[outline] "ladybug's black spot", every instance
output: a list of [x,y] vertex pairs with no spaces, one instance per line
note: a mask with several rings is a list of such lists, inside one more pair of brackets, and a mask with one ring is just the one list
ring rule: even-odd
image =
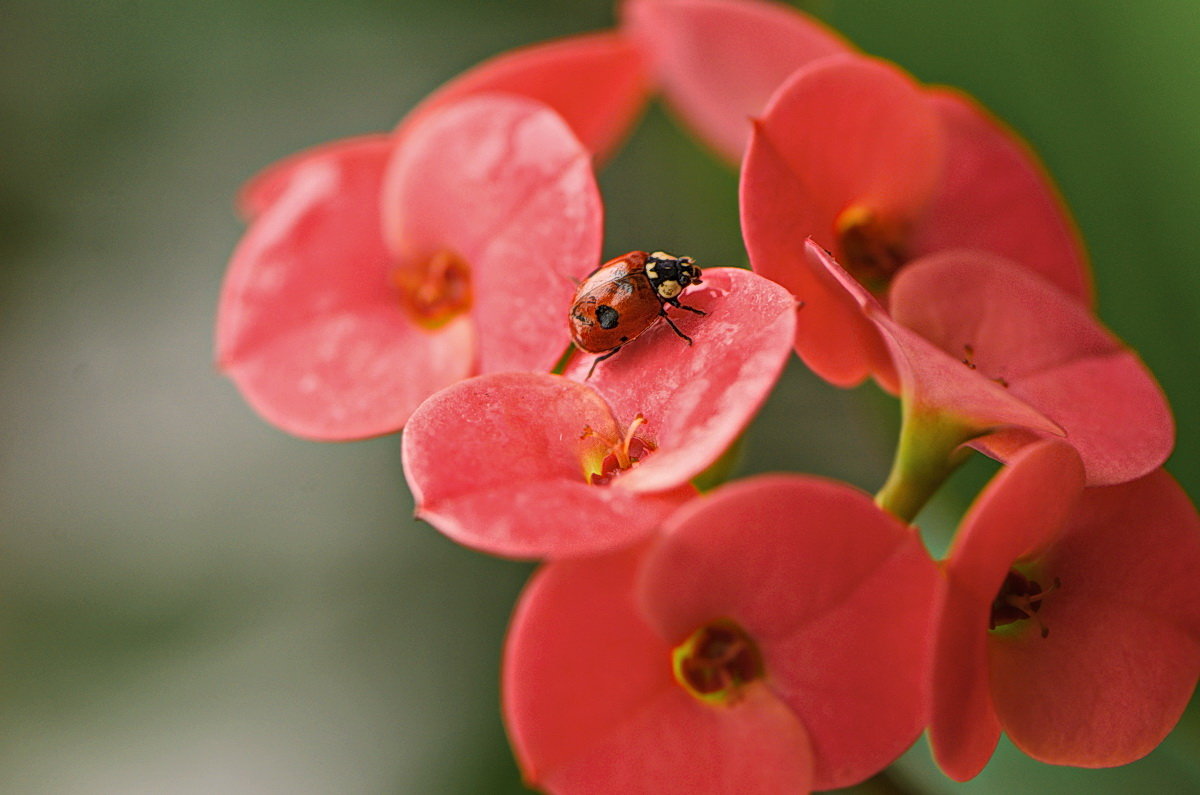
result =
[[599,305],[596,310],[596,318],[602,328],[607,330],[615,328],[619,323],[620,317],[618,312],[613,307],[606,305]]

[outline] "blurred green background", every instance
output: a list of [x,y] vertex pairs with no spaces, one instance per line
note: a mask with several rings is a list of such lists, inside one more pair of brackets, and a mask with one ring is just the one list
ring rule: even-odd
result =
[[[521,791],[498,715],[497,662],[509,609],[530,567],[472,554],[413,521],[395,437],[355,444],[322,445],[294,440],[260,422],[211,364],[211,329],[224,265],[242,230],[231,201],[242,180],[277,157],[329,139],[388,128],[425,93],[476,61],[514,46],[612,24],[607,0],[346,0],[337,4],[252,0],[7,0],[0,11],[0,517],[0,792],[504,793]],[[807,5],[868,51],[894,59],[924,80],[962,85],[1028,137],[1058,180],[1091,248],[1104,320],[1142,353],[1171,396],[1181,428],[1171,469],[1193,495],[1200,493],[1198,201],[1200,181],[1200,4],[1191,0],[823,1]],[[743,264],[736,212],[736,180],[655,107],[601,180],[608,203],[606,254],[647,247],[685,251],[708,263]],[[891,453],[895,406],[866,389],[845,394],[792,366],[749,439],[745,471],[789,469],[840,477],[872,490],[881,484]],[[1200,791],[1200,710],[1194,709],[1167,742],[1143,762],[1116,771],[1082,772],[1039,765],[1003,746],[986,773],[966,787],[939,776],[919,745],[891,772],[891,783],[912,792]],[[989,469],[979,462],[929,514],[944,524]],[[650,181],[678,186],[669,205],[639,189]]]

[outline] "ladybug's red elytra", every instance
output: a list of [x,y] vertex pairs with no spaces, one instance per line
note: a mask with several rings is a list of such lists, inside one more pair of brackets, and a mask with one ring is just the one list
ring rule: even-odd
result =
[[626,344],[638,337],[662,317],[675,333],[690,345],[693,341],[677,327],[665,311],[668,305],[704,316],[704,311],[680,304],[679,296],[688,285],[701,283],[701,271],[690,257],[678,257],[662,252],[633,251],[604,263],[580,283],[567,318],[575,346],[586,352],[605,354],[595,359],[587,377],[591,376],[597,363],[614,355]]

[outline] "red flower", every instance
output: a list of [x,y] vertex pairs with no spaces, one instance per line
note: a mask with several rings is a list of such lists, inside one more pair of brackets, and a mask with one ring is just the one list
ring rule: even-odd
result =
[[[716,461],[749,423],[777,379],[788,354],[794,319],[793,300],[784,289],[743,269],[705,269],[703,286],[687,292],[687,303],[708,312],[707,317],[681,316],[676,322],[695,342],[688,347],[664,323],[652,328],[614,358],[604,363],[587,384],[559,376],[513,373],[484,376],[461,383],[432,396],[414,414],[403,437],[404,467],[419,515],[459,542],[495,554],[523,557],[562,557],[615,549],[643,538],[695,492],[688,482]],[[591,364],[590,358],[578,361],[567,371],[582,379]]]
[[623,28],[640,43],[660,83],[666,99],[690,127],[716,151],[734,164],[740,163],[750,132],[750,117],[760,115],[772,94],[794,70],[826,55],[851,51],[853,47],[827,26],[785,5],[748,0],[629,0],[622,6]]
[[1028,755],[1045,762],[1086,767],[1109,767],[1133,762],[1155,748],[1176,723],[1191,695],[1200,671],[1200,520],[1181,488],[1161,469],[1133,483],[1082,491],[1083,474],[1075,453],[1067,446],[1051,441],[1024,449],[990,484],[970,511],[944,565],[946,577],[935,610],[935,661],[933,667],[931,742],[939,764],[953,779],[969,780],[987,764],[1002,730]]
[[[217,328],[218,362],[265,418],[291,433],[317,439],[357,439],[398,430],[425,396],[474,373],[511,369],[549,370],[570,341],[560,313],[573,294],[572,278],[582,277],[598,260],[601,234],[601,207],[588,153],[552,110],[529,99],[482,94],[430,113],[413,126],[398,150],[385,135],[357,139],[321,150],[291,168],[286,189],[254,221],[234,255],[223,290]],[[386,166],[396,217],[385,222],[392,233],[386,243],[380,208]]]
[[796,351],[819,375],[838,385],[855,385],[873,371],[875,351],[863,343],[862,317],[837,288],[813,274],[803,261],[804,240],[810,236],[837,257],[851,274],[886,302],[889,283],[913,259],[951,248],[973,248],[1000,254],[1041,275],[1084,303],[1091,299],[1085,255],[1070,218],[1045,173],[1024,143],[964,95],[942,89],[924,89],[893,65],[851,54],[826,57],[796,72],[777,92],[754,129],[742,173],[741,200],[743,231],[754,269],[789,288],[806,305],[797,327]]
[[963,250],[926,257],[907,266],[892,283],[890,314],[819,246],[809,242],[806,261],[815,276],[837,286],[860,313],[881,350],[889,349],[895,365],[879,368],[884,383],[899,381],[906,412],[897,476],[915,475],[903,467],[947,468],[959,445],[966,443],[1003,461],[1028,444],[1046,436],[1063,436],[1083,459],[1089,485],[1107,485],[1137,478],[1162,465],[1174,443],[1174,424],[1165,396],[1139,358],[1093,319],[1086,307],[1031,272],[992,254]]
[[[404,118],[396,130],[399,137],[431,112],[470,95],[489,92],[514,94],[541,101],[556,110],[587,149],[605,158],[625,136],[648,100],[649,85],[645,62],[634,43],[618,33],[601,33],[576,36],[513,50],[482,63],[436,90]],[[363,139],[353,138],[327,144],[290,156],[264,170],[247,183],[239,195],[238,205],[244,216],[252,219],[286,192],[299,168],[312,160],[358,144]]]
[[651,544],[610,556],[549,563],[535,576],[515,611],[506,651],[503,679],[505,717],[519,762],[529,783],[553,792],[793,792],[849,786],[881,770],[910,744],[924,725],[925,642],[937,571],[913,532],[875,507],[867,495],[837,483],[801,476],[766,476],[729,485],[680,509]]

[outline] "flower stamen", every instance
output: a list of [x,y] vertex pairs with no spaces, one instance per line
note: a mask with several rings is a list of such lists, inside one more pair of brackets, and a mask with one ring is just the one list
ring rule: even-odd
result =
[[[960,361],[971,370],[978,370],[978,366],[974,360],[975,352],[973,347],[970,343],[962,345],[965,356]],[[1009,383],[1003,376],[986,376],[992,381],[1005,388],[1009,388]]]
[[441,250],[422,263],[394,268],[390,275],[391,282],[399,291],[402,304],[410,316],[420,327],[435,331],[456,317],[469,311],[472,303],[472,291],[470,267],[461,257],[449,250]]
[[592,485],[606,485],[621,472],[630,469],[656,448],[655,444],[648,439],[637,435],[637,430],[648,421],[640,412],[630,424],[623,435],[618,439],[612,439],[599,433],[589,426],[585,426],[579,438],[583,440],[594,439],[600,443],[583,456],[583,467],[585,480]]
[[739,699],[744,688],[764,675],[762,656],[756,644],[739,625],[728,619],[718,619],[699,628],[672,651],[673,670],[677,683],[699,700],[713,704],[730,704]]
[[993,602],[989,623],[989,630],[1031,618],[1039,628],[1041,637],[1046,638],[1049,634],[1049,629],[1038,615],[1043,601],[1048,595],[1061,588],[1061,581],[1056,577],[1049,588],[1043,589],[1038,582],[1027,577],[1016,570],[1012,570],[1008,574]]
[[839,241],[844,267],[867,288],[877,293],[883,292],[891,278],[907,259],[903,244],[904,232],[895,224],[889,223],[868,207],[858,204],[849,206],[839,214],[835,222],[835,232]]

